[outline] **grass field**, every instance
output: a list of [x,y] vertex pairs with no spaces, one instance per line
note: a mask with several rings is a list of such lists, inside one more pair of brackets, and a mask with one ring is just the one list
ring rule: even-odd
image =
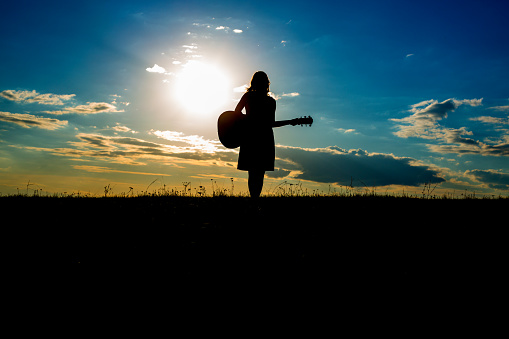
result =
[[508,199],[419,199],[371,196],[335,197],[265,197],[256,201],[240,197],[181,197],[177,196],[121,198],[64,198],[12,196],[0,198],[4,217],[3,228],[7,261],[22,267],[26,265],[58,265],[97,268],[125,268],[167,273],[176,279],[184,277],[298,277],[302,279],[333,279],[352,280],[387,279],[401,281],[456,277],[485,277],[496,272],[504,251],[501,242],[506,226]]
[[[363,326],[368,313],[376,319],[390,318],[392,322],[410,324],[416,321],[441,321],[450,324],[451,314],[471,317],[480,312],[492,319],[501,319],[497,305],[504,290],[507,252],[506,236],[508,199],[424,199],[359,195],[338,197],[265,197],[255,201],[245,197],[187,197],[179,196],[105,197],[99,198],[10,196],[0,198],[4,221],[2,227],[3,278],[12,284],[5,291],[19,300],[17,307],[25,307],[41,296],[47,299],[44,308],[57,297],[79,308],[77,300],[92,301],[94,311],[108,301],[132,311],[133,300],[145,305],[136,312],[152,311],[162,318],[161,308],[172,308],[194,320],[196,312],[206,306],[206,316],[214,319],[225,317],[217,306],[230,305],[229,312],[237,313],[241,310],[272,315],[275,319],[289,313],[301,317],[324,316],[335,324],[336,317]],[[245,312],[235,315],[245,319]]]

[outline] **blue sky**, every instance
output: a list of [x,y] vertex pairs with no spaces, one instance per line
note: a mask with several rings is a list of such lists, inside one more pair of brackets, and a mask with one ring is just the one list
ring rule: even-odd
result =
[[3,6],[0,69],[0,193],[14,193],[31,181],[31,188],[51,192],[88,192],[101,195],[104,186],[110,183],[116,193],[145,189],[151,183],[181,188],[183,181],[209,187],[212,178],[226,187],[233,177],[239,190],[244,190],[247,173],[235,170],[237,153],[219,145],[215,128],[218,113],[234,108],[254,70],[267,71],[277,106],[276,117],[281,120],[310,114],[316,122],[311,128],[284,127],[276,130],[276,171],[267,173],[265,193],[270,193],[281,181],[300,182],[311,190],[345,186],[375,187],[380,191],[419,191],[426,181],[437,185],[437,192],[472,192],[507,195],[509,188],[509,26],[506,22],[509,4],[499,1],[270,1],[122,1],[52,2],[20,1]]

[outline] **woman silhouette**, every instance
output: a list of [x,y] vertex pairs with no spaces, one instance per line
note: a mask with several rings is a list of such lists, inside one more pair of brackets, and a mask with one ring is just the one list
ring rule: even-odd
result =
[[262,71],[256,71],[252,77],[250,86],[240,100],[236,107],[235,111],[240,113],[244,107],[246,108],[245,131],[243,137],[243,141],[240,146],[240,151],[238,161],[238,169],[248,171],[248,184],[250,195],[255,198],[259,197],[262,190],[265,171],[274,171],[275,149],[274,136],[272,127],[276,127],[275,117],[276,103],[275,99],[269,96],[269,88],[270,82],[266,73]]

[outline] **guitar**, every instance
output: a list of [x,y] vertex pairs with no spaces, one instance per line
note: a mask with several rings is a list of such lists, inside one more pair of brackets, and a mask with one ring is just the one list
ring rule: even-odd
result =
[[[244,127],[246,116],[240,112],[230,111],[226,111],[219,116],[217,125],[218,127],[218,136],[221,143],[227,148],[234,148],[239,147],[244,133]],[[275,121],[272,127],[280,127],[290,125],[294,126],[299,125],[303,126],[306,125],[311,126],[313,123],[313,118],[309,116],[305,117],[297,118],[289,120]]]
[[295,125],[300,125],[302,126],[307,125],[310,127],[313,123],[313,119],[310,115],[306,117],[302,117],[289,120],[275,121],[272,127],[279,127],[288,125],[297,126]]

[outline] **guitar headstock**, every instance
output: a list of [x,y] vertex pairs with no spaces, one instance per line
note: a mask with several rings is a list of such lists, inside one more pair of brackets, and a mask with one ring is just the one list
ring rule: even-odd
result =
[[294,125],[302,125],[300,126],[306,125],[311,126],[313,123],[313,118],[310,116],[304,117],[306,116],[298,118],[293,119]]

